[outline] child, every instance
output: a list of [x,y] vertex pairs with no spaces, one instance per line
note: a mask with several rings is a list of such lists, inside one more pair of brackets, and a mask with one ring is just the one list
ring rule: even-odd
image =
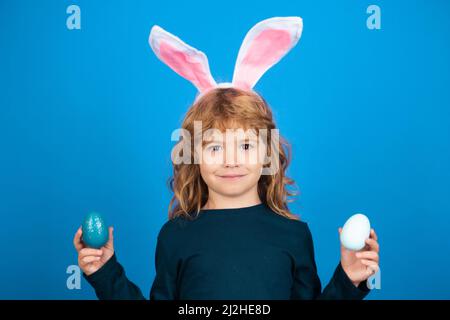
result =
[[[172,155],[174,161],[174,174],[170,184],[174,195],[169,206],[169,220],[163,226],[158,235],[155,258],[156,275],[150,293],[150,299],[343,299],[363,299],[369,292],[365,281],[378,270],[378,246],[376,233],[372,230],[364,251],[354,252],[341,248],[341,258],[328,285],[322,290],[315,263],[312,236],[307,224],[289,211],[287,203],[292,194],[287,188],[294,182],[285,175],[289,162],[288,143],[278,136],[270,108],[262,97],[251,89],[264,72],[283,57],[299,40],[302,25],[299,17],[269,19],[259,23],[248,33],[239,53],[232,84],[217,85],[210,75],[206,56],[158,27],[154,27],[150,36],[151,46],[160,59],[197,86],[200,93],[185,117],[182,126],[182,136]],[[79,254],[78,261],[86,279],[94,288],[99,299],[145,299],[140,289],[127,278],[114,252],[112,227],[108,243],[99,250],[86,248],[81,240],[81,227],[75,235],[74,244]],[[261,139],[261,132],[267,132],[267,139]],[[199,122],[202,128],[196,131]]]

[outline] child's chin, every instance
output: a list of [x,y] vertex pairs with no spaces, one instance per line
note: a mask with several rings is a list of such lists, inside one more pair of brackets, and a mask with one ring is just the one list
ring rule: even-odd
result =
[[243,194],[244,190],[240,190],[235,187],[236,186],[231,186],[227,188],[223,186],[222,187],[220,191],[221,191],[220,193],[224,196],[230,197],[234,197],[239,196]]

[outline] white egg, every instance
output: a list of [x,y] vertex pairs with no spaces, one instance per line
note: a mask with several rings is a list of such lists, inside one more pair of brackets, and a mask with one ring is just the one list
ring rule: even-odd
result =
[[357,251],[362,249],[365,245],[365,241],[370,237],[370,231],[371,229],[369,219],[364,215],[359,213],[352,216],[347,220],[342,229],[340,236],[340,240],[343,246],[348,249],[353,251]]

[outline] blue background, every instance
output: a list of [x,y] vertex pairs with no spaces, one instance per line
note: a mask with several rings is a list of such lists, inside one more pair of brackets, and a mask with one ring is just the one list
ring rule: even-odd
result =
[[[66,268],[78,261],[71,240],[84,215],[92,210],[100,211],[115,228],[116,252],[130,279],[138,284],[147,298],[154,276],[154,253],[156,236],[166,219],[170,193],[166,183],[171,174],[171,132],[180,126],[183,116],[196,94],[195,88],[155,58],[147,42],[151,25],[158,24],[208,55],[213,76],[219,81],[230,81],[239,47],[246,32],[258,21],[274,16],[302,16],[305,30],[299,43],[281,62],[266,73],[255,88],[272,106],[281,133],[293,144],[293,160],[288,172],[297,182],[301,193],[290,209],[310,225],[315,243],[317,265],[323,285],[327,283],[339,259],[338,229],[352,213],[362,212],[369,216],[378,234],[381,247],[381,289],[372,292],[367,299],[413,299],[450,298],[449,255],[450,104],[450,26],[448,1],[290,1],[233,1],[219,2],[159,1],[10,1],[0,0],[0,198],[1,230],[0,299],[65,299],[96,298],[93,290],[83,279],[81,290],[68,290]],[[380,5],[382,30],[368,30],[366,8],[371,4]],[[81,7],[81,30],[68,30],[66,9],[71,3]]]

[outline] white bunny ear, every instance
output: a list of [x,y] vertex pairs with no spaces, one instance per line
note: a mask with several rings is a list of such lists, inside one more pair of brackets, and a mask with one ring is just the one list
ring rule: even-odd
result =
[[258,22],[246,35],[240,48],[233,75],[233,85],[240,88],[248,90],[252,89],[257,82],[265,72],[283,58],[297,43],[300,38],[303,27],[302,19],[299,17],[275,17]]
[[195,85],[200,92],[203,92],[215,86],[216,83],[212,76],[210,71],[207,57],[204,53],[186,44],[182,40],[166,31],[157,25],[156,25],[152,27],[149,37],[149,43],[156,56],[177,73],[188,80]]

